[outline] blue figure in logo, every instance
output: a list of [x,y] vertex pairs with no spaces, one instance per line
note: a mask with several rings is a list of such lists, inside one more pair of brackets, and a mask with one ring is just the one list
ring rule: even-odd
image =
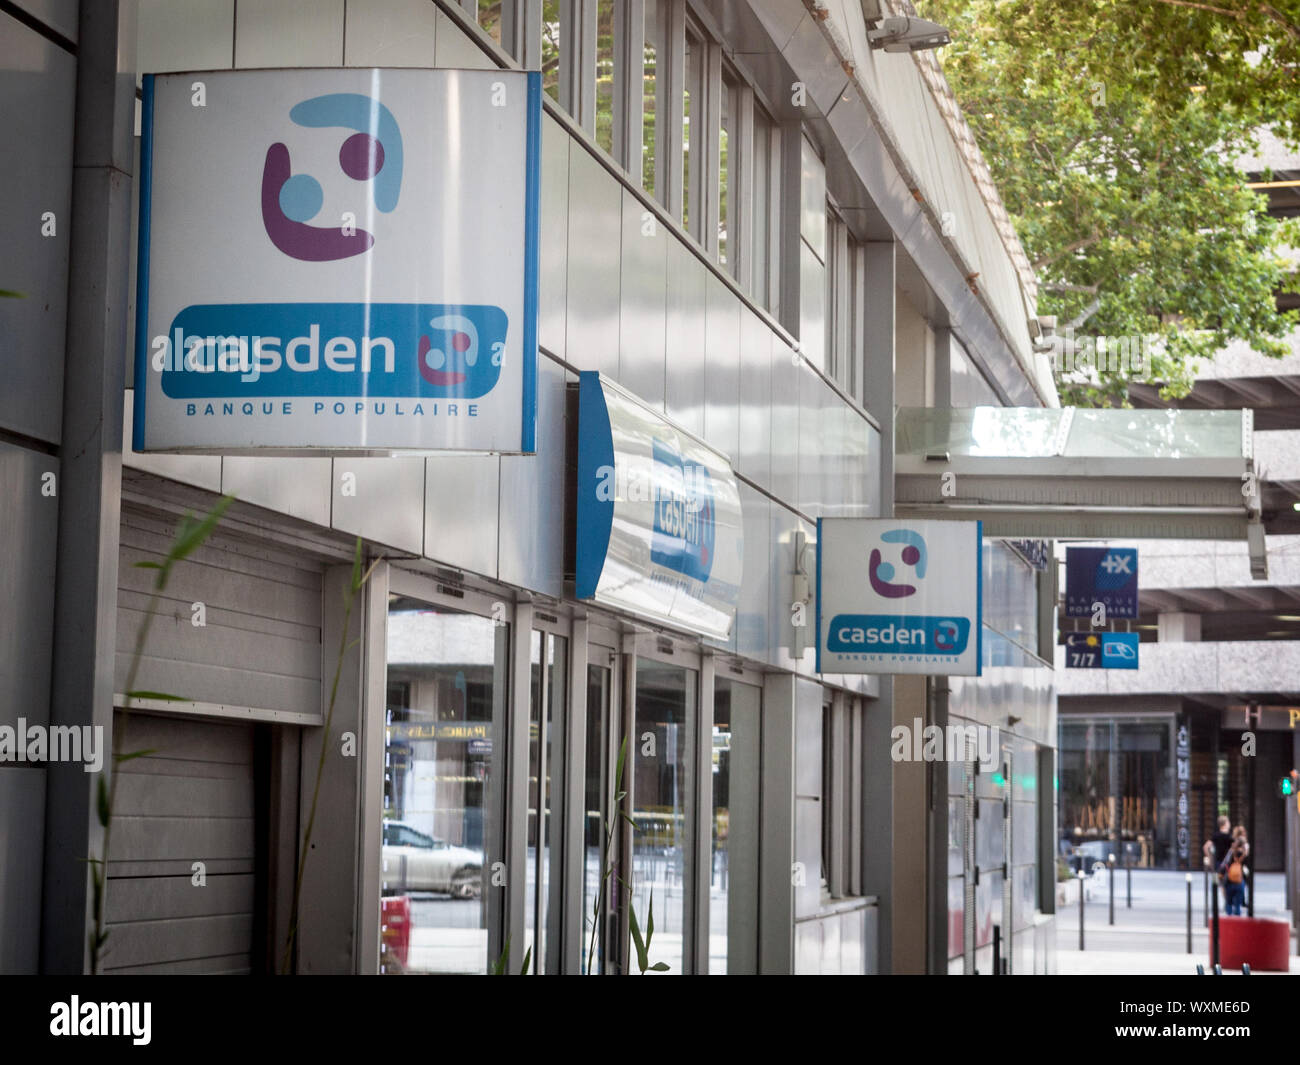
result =
[[[883,561],[880,549],[873,548],[869,560],[869,580],[874,591],[880,596],[893,599],[911,596],[918,590],[915,585],[904,583],[892,583],[895,573],[894,565]],[[901,543],[905,545],[901,553],[901,562],[914,568],[918,579],[925,578],[927,559],[925,540],[917,533],[909,529],[897,529],[882,533],[881,540],[888,543]]]

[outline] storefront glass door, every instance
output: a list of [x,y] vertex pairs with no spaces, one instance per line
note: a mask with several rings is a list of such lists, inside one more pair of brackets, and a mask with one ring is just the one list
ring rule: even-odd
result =
[[489,966],[486,853],[496,853],[490,840],[500,816],[500,786],[493,769],[493,745],[503,741],[509,627],[487,618],[396,595],[390,597],[387,628],[387,693],[381,873],[381,973],[484,973]]
[[559,927],[561,879],[558,843],[562,822],[564,722],[567,705],[568,638],[551,633],[535,631],[531,635],[531,666],[526,871],[525,951],[531,950],[529,969],[536,974],[559,970]]
[[[649,954],[649,964],[666,963],[670,974],[681,974],[689,960],[690,886],[693,882],[690,821],[695,809],[694,753],[691,739],[696,725],[698,672],[681,666],[638,657],[637,661],[633,732],[628,741],[628,761],[632,768],[632,819],[631,899],[638,923],[644,932],[653,896],[654,934]],[[630,955],[628,967],[635,970],[635,957]]]

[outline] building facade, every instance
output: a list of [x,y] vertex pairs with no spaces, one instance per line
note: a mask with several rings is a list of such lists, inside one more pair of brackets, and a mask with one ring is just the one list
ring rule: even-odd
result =
[[[0,563],[6,622],[0,646],[0,711],[6,724],[105,729],[119,753],[148,752],[120,763],[107,865],[105,972],[487,972],[496,963],[550,973],[633,969],[630,924],[654,906],[652,960],[677,973],[987,972],[1005,970],[1043,973],[1052,967],[1055,699],[1043,577],[1001,540],[984,543],[985,665],[980,678],[825,676],[815,672],[806,575],[818,517],[892,515],[895,409],[1056,403],[1046,360],[1031,345],[1032,281],[973,143],[932,58],[871,50],[858,4],[652,0],[479,4],[424,0],[47,0],[0,11],[6,139],[27,148],[5,159],[7,288],[23,294],[0,307],[10,386],[0,397],[0,521],[14,549]],[[536,454],[528,455],[159,455],[131,451],[142,73],[290,67],[524,68],[543,72]],[[576,384],[592,370],[731,463],[743,520],[743,576],[730,635],[719,639],[574,596]],[[95,775],[76,763],[0,762],[0,969],[82,972],[96,912],[86,859],[103,846]],[[968,725],[996,745],[997,773],[970,757],[941,763],[895,761],[893,730],[916,723]],[[151,584],[183,513],[209,511],[223,494],[236,498],[208,539],[175,567],[161,599]],[[369,578],[353,592],[356,543]],[[631,891],[605,890],[611,865]]]

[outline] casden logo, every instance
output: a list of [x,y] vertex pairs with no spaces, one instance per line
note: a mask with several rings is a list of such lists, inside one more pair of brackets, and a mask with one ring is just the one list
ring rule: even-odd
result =
[[703,465],[685,464],[676,449],[655,439],[652,443],[655,482],[651,562],[701,582],[709,581],[716,538],[715,504],[711,479]]
[[[877,595],[893,599],[908,597],[916,593],[916,585],[905,583],[893,583],[895,568],[891,563],[883,561],[881,551],[874,547],[870,553],[868,574],[871,586]],[[927,551],[924,539],[916,532],[910,529],[897,529],[884,532],[880,538],[887,543],[901,543],[905,545],[901,553],[901,562],[915,569],[917,580],[924,579],[927,565]]]
[[874,615],[843,614],[832,617],[826,648],[834,653],[923,654],[958,656],[965,652],[969,641],[971,624],[970,619],[936,616]]
[[[292,107],[289,118],[297,125],[313,128],[342,128],[356,131],[342,142],[339,152],[339,165],[345,175],[357,182],[371,181],[374,206],[385,214],[394,211],[400,194],[403,164],[402,137],[397,123],[389,109],[368,95],[341,93],[312,97]],[[308,224],[323,209],[324,195],[320,181],[308,173],[293,174],[287,145],[276,141],[267,150],[262,177],[261,204],[264,228],[274,245],[285,254],[302,261],[323,262],[351,257],[368,251],[376,241],[372,233],[345,224],[329,227]]]

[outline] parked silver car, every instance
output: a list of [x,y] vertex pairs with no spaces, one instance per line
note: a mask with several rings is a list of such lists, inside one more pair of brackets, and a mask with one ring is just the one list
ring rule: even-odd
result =
[[385,821],[383,825],[382,880],[386,892],[415,891],[445,892],[457,898],[468,899],[481,895],[483,859],[481,851],[451,844],[420,831],[401,821]]

